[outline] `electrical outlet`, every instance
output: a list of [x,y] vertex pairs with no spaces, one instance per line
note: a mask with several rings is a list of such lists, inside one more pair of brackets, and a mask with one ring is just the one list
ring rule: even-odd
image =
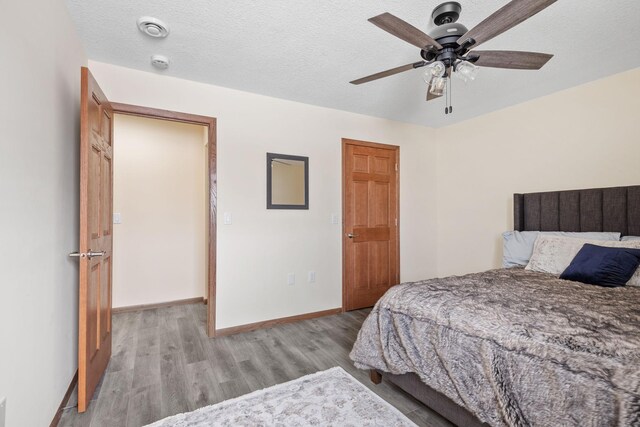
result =
[[122,222],[121,213],[113,213],[113,224],[121,224]]
[[289,273],[287,276],[287,284],[291,286],[293,286],[295,283],[295,273]]
[[316,279],[316,272],[314,271],[309,271],[308,274],[308,282],[311,283],[315,283]]
[[6,409],[6,397],[0,400],[0,427],[5,427]]

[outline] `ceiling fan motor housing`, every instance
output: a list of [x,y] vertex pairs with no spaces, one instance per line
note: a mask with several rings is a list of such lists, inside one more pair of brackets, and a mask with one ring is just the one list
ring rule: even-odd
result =
[[457,23],[451,23],[435,27],[429,34],[430,36],[444,46],[445,44],[455,42],[468,31],[464,25]]
[[432,15],[433,22],[438,26],[448,24],[455,23],[458,19],[460,15],[462,9],[461,5],[457,2],[450,1],[441,4],[434,9]]
[[[433,51],[422,51],[421,56],[427,61],[431,61],[448,51],[457,48],[457,43],[461,36],[467,33],[467,29],[464,25],[456,23],[462,10],[461,6],[458,2],[451,1],[440,4],[433,10],[431,18],[436,26],[428,35],[439,43],[444,48],[440,54]],[[446,58],[439,58],[441,60]]]
[[[461,37],[468,32],[467,28],[463,25],[458,23],[451,23],[438,26],[429,33],[429,36],[438,42],[438,43],[443,46],[442,54],[449,51],[453,52],[458,46],[458,42]],[[420,55],[427,61],[432,61],[438,56],[440,56],[439,53],[422,50]],[[439,60],[445,59],[443,57]]]

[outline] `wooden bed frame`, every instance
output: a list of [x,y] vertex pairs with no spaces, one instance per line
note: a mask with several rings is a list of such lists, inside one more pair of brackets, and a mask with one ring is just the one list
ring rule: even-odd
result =
[[[640,236],[640,186],[605,188],[520,194],[514,194],[514,230],[519,231],[607,232],[619,232],[623,235],[631,235]],[[403,390],[457,426],[472,427],[487,426],[466,409],[422,382],[416,374],[412,373],[397,375],[371,369],[370,374],[372,383],[379,384],[383,377]]]

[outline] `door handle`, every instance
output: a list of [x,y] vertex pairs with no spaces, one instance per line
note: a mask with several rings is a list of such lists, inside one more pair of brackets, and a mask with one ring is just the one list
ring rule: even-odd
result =
[[360,235],[350,233],[346,235],[348,236],[347,237],[351,239],[355,237],[357,237]]
[[74,252],[69,254],[70,257],[74,257],[83,258],[87,257],[89,259],[93,258],[91,257],[103,256],[107,253],[105,251],[95,252],[94,252],[90,250],[86,253]]
[[95,252],[88,250],[90,251],[86,254],[89,259],[90,259],[93,257],[103,256],[107,253],[105,251]]

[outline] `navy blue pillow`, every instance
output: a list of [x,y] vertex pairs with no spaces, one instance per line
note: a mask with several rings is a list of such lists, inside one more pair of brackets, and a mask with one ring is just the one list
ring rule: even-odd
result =
[[589,244],[585,244],[579,251],[565,271],[561,274],[560,278],[568,280],[609,287],[617,287],[624,286],[631,278],[640,264],[640,249],[636,249],[612,247],[606,247]]

